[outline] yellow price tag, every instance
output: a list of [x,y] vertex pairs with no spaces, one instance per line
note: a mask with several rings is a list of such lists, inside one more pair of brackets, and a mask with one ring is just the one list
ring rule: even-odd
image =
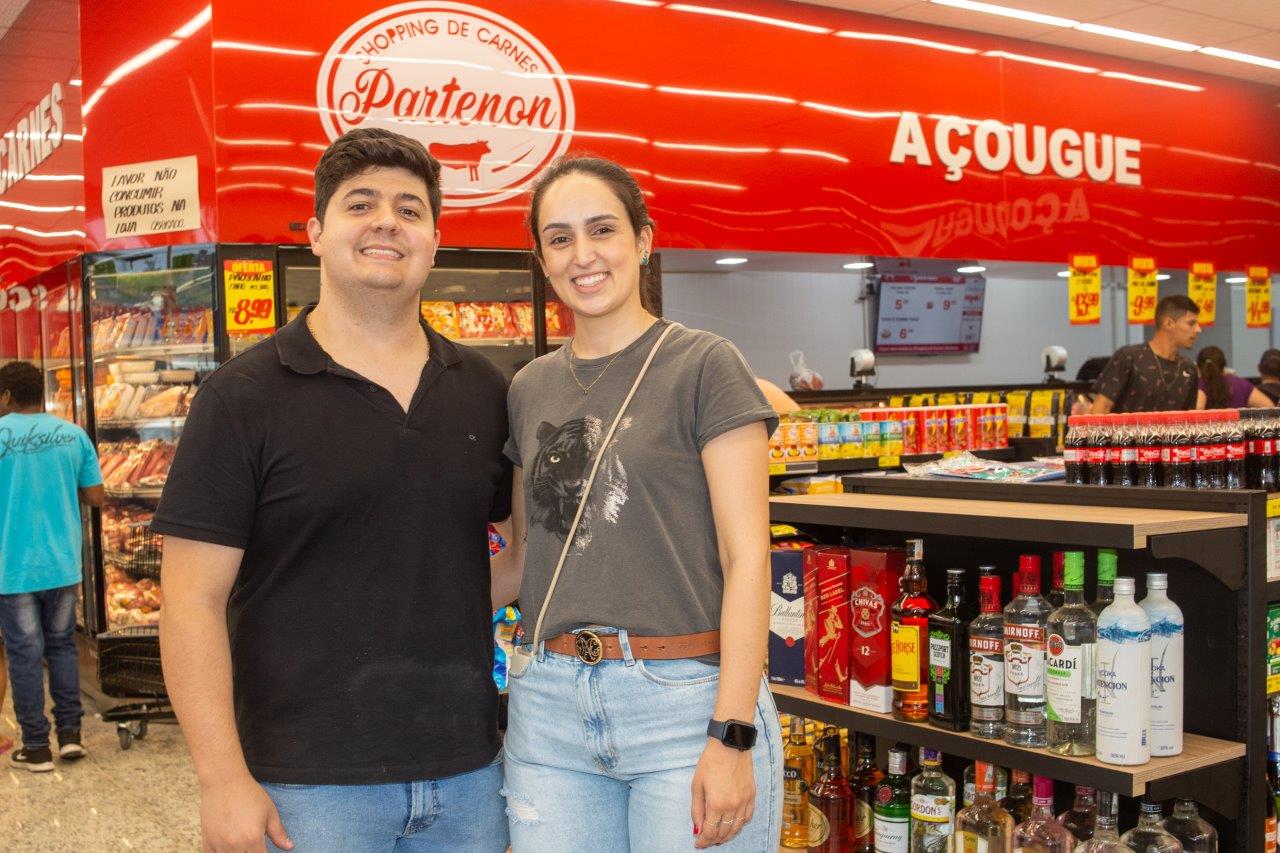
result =
[[1268,498],[1266,508],[1266,517],[1269,518],[1280,517],[1280,496]]
[[1280,693],[1280,675],[1269,675],[1267,678],[1267,691],[1268,695]]
[[274,273],[272,260],[224,260],[224,299],[227,331],[230,336],[270,334],[275,331],[276,321]]
[[952,451],[944,451],[941,456],[945,459],[949,459],[959,455],[960,451],[950,450]]
[[896,455],[884,456],[879,457],[878,464],[880,468],[895,468],[900,466],[900,457]]
[[769,476],[785,475],[787,472],[787,468],[785,463],[775,463],[769,465]]

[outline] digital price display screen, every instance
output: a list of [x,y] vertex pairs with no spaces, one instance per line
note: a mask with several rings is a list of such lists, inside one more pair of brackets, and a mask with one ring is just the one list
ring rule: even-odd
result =
[[883,354],[928,354],[975,353],[979,351],[986,280],[979,275],[943,274],[917,269],[884,270],[880,278],[878,318],[874,350]]

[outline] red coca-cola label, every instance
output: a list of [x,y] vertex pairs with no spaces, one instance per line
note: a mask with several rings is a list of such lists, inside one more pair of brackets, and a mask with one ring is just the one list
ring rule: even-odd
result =
[[1087,464],[1096,465],[1101,465],[1107,463],[1108,453],[1107,448],[1089,448],[1083,451],[1086,457]]
[[1161,462],[1166,448],[1154,447],[1141,447],[1137,449],[1137,457],[1136,461],[1140,464],[1153,464]]
[[1163,458],[1166,463],[1179,464],[1189,464],[1196,461],[1197,452],[1197,448],[1190,446],[1174,446],[1176,447],[1164,448],[1166,452]]
[[1199,460],[1211,463],[1225,461],[1227,454],[1227,446],[1224,444],[1211,444],[1199,446]]
[[1123,448],[1119,447],[1110,447],[1106,449],[1106,461],[1112,464],[1120,464],[1123,460]]
[[1226,445],[1226,458],[1230,461],[1234,461],[1243,460],[1246,455],[1245,443],[1241,442]]

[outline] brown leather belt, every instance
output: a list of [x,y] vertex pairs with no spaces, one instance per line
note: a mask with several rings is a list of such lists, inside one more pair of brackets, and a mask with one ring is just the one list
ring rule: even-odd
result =
[[[628,639],[633,659],[660,660],[699,657],[718,654],[720,650],[719,630],[684,635],[639,637],[630,634]],[[615,660],[624,658],[618,635],[585,629],[574,633],[565,633],[545,641],[546,650],[564,655],[575,656],[589,665],[594,665],[605,659]]]

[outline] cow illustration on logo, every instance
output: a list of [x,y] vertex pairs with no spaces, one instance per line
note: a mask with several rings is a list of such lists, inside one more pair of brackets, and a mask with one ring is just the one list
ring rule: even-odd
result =
[[545,46],[519,25],[482,7],[453,2],[423,0],[383,8],[361,18],[335,39],[321,63],[317,84],[317,103],[323,128],[331,140],[356,127],[382,127],[418,139],[442,165],[443,204],[447,207],[478,207],[502,201],[523,192],[538,173],[568,148],[574,126],[574,99],[565,73]]

